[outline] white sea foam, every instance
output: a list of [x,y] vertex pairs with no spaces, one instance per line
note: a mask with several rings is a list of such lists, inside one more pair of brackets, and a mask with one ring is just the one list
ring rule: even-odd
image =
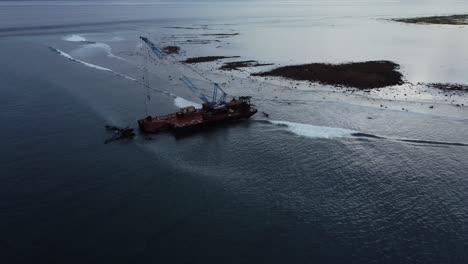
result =
[[76,49],[71,52],[72,56],[84,57],[88,57],[95,56],[100,53],[104,53],[109,57],[125,61],[125,59],[121,57],[114,55],[111,51],[111,47],[108,45],[104,43],[91,43],[89,44],[83,45]]
[[200,104],[192,102],[180,97],[176,97],[174,100],[174,105],[180,108],[190,106],[194,106],[196,108],[201,108],[202,106]]
[[74,34],[73,35],[65,36],[63,39],[63,40],[73,42],[82,42],[86,41],[86,38],[82,37],[84,36]]
[[318,126],[307,124],[298,123],[283,121],[268,121],[273,124],[280,126],[285,127],[288,131],[300,136],[311,138],[328,138],[347,137],[357,132],[355,131],[346,129]]
[[70,55],[62,51],[52,47],[49,48],[54,51],[60,55],[74,62],[76,62],[86,66],[92,68],[104,71],[109,72],[117,76],[133,81],[137,81],[137,80],[133,78],[116,72],[110,69],[93,64],[79,60],[74,58]]
[[115,42],[119,42],[125,40],[121,37],[119,36],[115,36],[109,41]]

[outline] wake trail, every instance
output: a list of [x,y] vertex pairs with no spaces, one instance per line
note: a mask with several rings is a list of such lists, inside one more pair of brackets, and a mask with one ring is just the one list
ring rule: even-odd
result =
[[349,137],[353,135],[356,131],[341,128],[337,128],[321,126],[299,123],[290,122],[286,121],[264,120],[259,120],[259,121],[275,125],[276,126],[282,128],[288,132],[295,134],[299,136],[310,138],[328,138],[326,139],[332,138]]
[[468,146],[468,143],[450,142],[427,140],[396,138],[380,136],[372,134],[359,132],[357,131],[347,129],[313,125],[301,123],[290,122],[286,121],[268,120],[257,120],[258,122],[267,123],[280,127],[286,131],[293,134],[304,137],[311,138],[323,138],[327,139],[338,138],[365,138],[373,140],[382,140],[416,144],[430,146],[432,145],[437,146],[461,146],[465,147]]
[[53,47],[49,47],[50,50],[64,57],[69,60],[83,65],[91,68],[107,72],[119,77],[135,82],[141,85],[146,88],[150,89],[151,91],[167,95],[172,98],[173,98],[175,106],[180,108],[188,106],[194,106],[197,108],[201,108],[201,105],[187,100],[174,94],[164,90],[160,90],[152,87],[136,79],[114,71],[110,69],[83,61],[79,60],[64,52],[60,50]]
[[378,136],[371,134],[364,133],[358,132],[354,133],[353,132],[352,136],[357,137],[368,138],[381,139],[385,139],[385,137]]
[[468,146],[468,143],[452,142],[438,141],[430,140],[410,139],[402,138],[384,137],[371,134],[363,133],[357,132],[359,133],[356,133],[352,134],[352,136],[360,138],[378,139],[382,140],[393,141],[408,143],[420,144],[421,145],[450,146]]
[[133,81],[138,82],[138,80],[120,73],[114,71],[108,68],[107,68],[90,63],[83,61],[79,60],[64,52],[60,50],[53,47],[49,47],[49,49],[58,54],[68,59],[69,60],[74,62],[79,63],[88,67],[93,68],[99,70],[108,72],[120,77]]
[[395,139],[395,140],[408,143],[412,143],[428,145],[434,145],[453,146],[468,146],[468,144],[467,143],[449,142],[436,141],[424,140],[406,139]]

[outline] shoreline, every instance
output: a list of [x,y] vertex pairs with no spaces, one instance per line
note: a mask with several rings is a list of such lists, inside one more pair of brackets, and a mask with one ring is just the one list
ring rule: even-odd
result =
[[459,14],[457,15],[435,16],[416,17],[410,18],[399,18],[389,19],[392,21],[411,24],[430,25],[468,25],[468,14]]

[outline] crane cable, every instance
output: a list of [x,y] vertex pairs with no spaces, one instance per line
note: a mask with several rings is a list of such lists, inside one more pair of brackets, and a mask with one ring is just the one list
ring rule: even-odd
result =
[[[206,81],[213,84],[217,84],[217,83],[205,76],[194,68],[194,67],[179,62],[174,55],[170,54],[165,54],[166,58],[169,57],[168,61],[175,65],[180,65],[187,68],[188,69],[199,76]],[[153,43],[159,49],[160,49],[159,45],[157,45]],[[148,45],[146,42],[145,44],[148,46]],[[203,90],[207,91],[204,89],[203,89]],[[224,90],[223,92],[225,93]],[[150,34],[149,35],[150,37]]]

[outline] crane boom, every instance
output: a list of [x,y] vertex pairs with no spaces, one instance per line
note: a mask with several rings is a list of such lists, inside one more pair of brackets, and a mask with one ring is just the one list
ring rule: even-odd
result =
[[161,49],[160,49],[152,42],[146,37],[140,36],[140,39],[146,43],[153,52],[159,59],[163,59],[165,55]]
[[[214,85],[213,92],[211,100],[208,100],[204,94],[200,94],[199,98],[204,102],[213,107],[214,106],[224,103],[226,99],[227,94],[218,84],[213,82]],[[140,39],[145,42],[148,46],[159,59],[163,59],[165,56],[164,52],[156,45],[152,42],[146,37],[140,36]],[[182,75],[179,79],[182,83],[188,87],[192,92],[196,92],[196,90],[202,91],[186,76]],[[201,76],[205,79],[211,82],[208,78],[199,73],[190,67],[186,66],[193,71]],[[218,99],[218,89],[222,94]]]

